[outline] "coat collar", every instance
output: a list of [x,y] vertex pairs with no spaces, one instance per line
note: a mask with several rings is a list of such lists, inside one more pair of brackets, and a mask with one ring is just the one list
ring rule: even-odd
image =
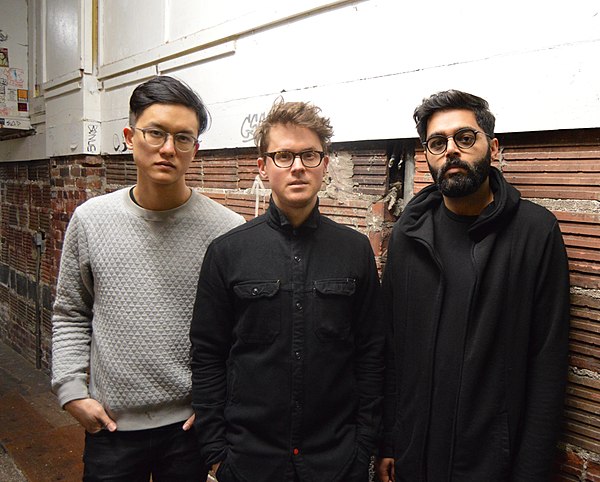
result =
[[[493,166],[490,170],[490,186],[494,195],[494,201],[484,209],[469,230],[470,235],[476,242],[482,239],[491,232],[499,230],[512,216],[513,212],[517,209],[521,197],[520,192],[506,181],[498,169]],[[435,184],[431,184],[419,192],[407,205],[399,221],[399,228],[409,236],[420,238],[433,242],[433,212],[440,207],[443,200],[442,195]]]

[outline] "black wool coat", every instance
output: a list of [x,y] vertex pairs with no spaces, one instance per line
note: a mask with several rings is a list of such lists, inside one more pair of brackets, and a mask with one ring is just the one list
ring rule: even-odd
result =
[[[468,302],[469,312],[457,400],[455,412],[446,414],[453,419],[454,432],[445,441],[451,446],[452,461],[447,480],[465,482],[524,481],[531,482],[547,480],[553,458],[562,411],[567,371],[569,312],[569,279],[567,258],[557,220],[548,210],[521,198],[519,191],[506,182],[499,171],[493,168],[489,180],[495,199],[471,226],[469,233],[474,242],[472,257],[476,272],[476,280],[472,295],[456,302]],[[425,456],[431,403],[434,348],[445,287],[443,273],[434,244],[433,212],[444,200],[434,185],[422,190],[408,205],[393,229],[383,281],[384,303],[390,335],[390,357],[386,379],[387,388],[382,455],[396,458],[396,481],[423,481],[426,461]]]

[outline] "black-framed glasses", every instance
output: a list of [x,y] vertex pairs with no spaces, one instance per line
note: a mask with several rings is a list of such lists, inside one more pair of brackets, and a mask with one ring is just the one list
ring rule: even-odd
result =
[[477,135],[481,133],[485,135],[491,139],[491,136],[482,131],[469,128],[464,128],[459,130],[452,135],[448,136],[438,135],[434,135],[421,144],[433,155],[439,155],[444,153],[447,149],[448,139],[452,138],[457,147],[462,150],[471,148],[475,144]]
[[181,152],[188,152],[194,148],[200,142],[197,138],[189,134],[183,133],[178,133],[172,134],[155,127],[140,128],[131,125],[131,128],[141,131],[146,142],[153,147],[162,147],[167,140],[169,135],[173,136],[174,147]]
[[280,168],[288,168],[292,166],[296,158],[299,157],[305,168],[315,168],[320,165],[325,155],[324,151],[308,150],[297,153],[289,151],[284,151],[266,152],[264,155],[272,158],[275,165]]

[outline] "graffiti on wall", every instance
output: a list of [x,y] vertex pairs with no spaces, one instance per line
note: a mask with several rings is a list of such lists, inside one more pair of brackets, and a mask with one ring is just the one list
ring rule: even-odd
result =
[[113,151],[116,153],[123,153],[127,151],[127,145],[125,141],[124,134],[122,133],[113,133]]
[[99,153],[100,127],[100,122],[85,122],[84,125],[84,146],[85,152],[91,154],[95,154]]
[[264,112],[260,114],[248,114],[244,119],[241,124],[240,128],[240,132],[242,139],[244,143],[253,141],[254,132],[259,123],[263,121],[266,116]]

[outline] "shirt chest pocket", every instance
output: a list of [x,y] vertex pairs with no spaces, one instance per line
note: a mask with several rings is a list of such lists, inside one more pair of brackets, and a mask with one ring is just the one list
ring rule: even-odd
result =
[[356,280],[352,278],[337,278],[333,279],[316,280],[313,285],[314,327],[316,336],[322,341],[346,340],[349,337],[351,330],[353,311],[354,294],[356,290]]
[[281,326],[281,313],[280,284],[279,280],[261,281],[251,281],[240,282],[233,287],[236,300],[237,335],[244,343],[272,343],[279,333]]

